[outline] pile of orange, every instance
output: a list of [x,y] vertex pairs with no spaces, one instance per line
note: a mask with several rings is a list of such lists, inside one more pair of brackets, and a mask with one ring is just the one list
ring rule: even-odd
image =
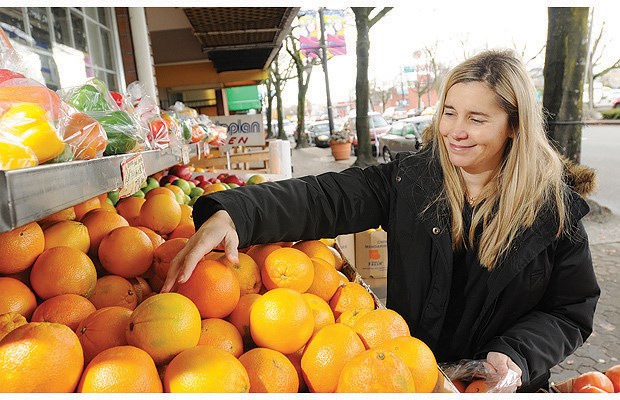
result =
[[[432,351],[421,341],[410,336],[408,324],[394,311],[378,308],[372,295],[360,283],[350,282],[341,271],[344,260],[327,239],[255,245],[240,251],[238,263],[231,263],[221,251],[205,255],[186,282],[175,285],[173,293],[159,293],[174,257],[182,250],[194,232],[191,207],[179,203],[173,189],[164,187],[150,190],[145,198],[127,197],[112,207],[102,195],[6,233],[0,233],[0,386],[3,391],[128,392],[236,392],[433,391],[439,374]],[[26,359],[15,355],[26,350]]]

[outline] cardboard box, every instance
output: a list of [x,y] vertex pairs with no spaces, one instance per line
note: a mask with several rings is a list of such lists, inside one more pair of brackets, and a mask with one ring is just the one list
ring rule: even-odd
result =
[[355,234],[349,234],[345,235],[340,235],[335,238],[336,242],[341,253],[351,266],[355,268]]
[[355,234],[355,268],[364,279],[371,278],[383,278],[387,276],[388,261],[387,240],[387,232],[379,228],[380,229],[372,229]]

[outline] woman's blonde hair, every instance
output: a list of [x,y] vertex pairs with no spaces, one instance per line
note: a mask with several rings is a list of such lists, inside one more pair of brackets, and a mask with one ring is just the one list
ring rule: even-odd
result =
[[[443,191],[437,200],[446,200],[452,214],[452,232],[454,247],[459,248],[464,245],[473,249],[475,228],[482,224],[482,229],[478,244],[478,256],[481,264],[491,271],[511,246],[518,233],[524,228],[530,227],[543,209],[550,207],[555,210],[558,223],[558,235],[563,231],[566,219],[564,201],[563,165],[556,151],[549,142],[545,133],[542,105],[537,101],[535,87],[524,66],[510,50],[487,50],[463,62],[451,70],[444,81],[439,98],[436,117],[429,132],[432,150],[439,158],[444,178]],[[462,214],[465,198],[465,187],[461,173],[450,161],[447,149],[439,131],[439,122],[444,110],[444,104],[447,92],[454,84],[468,82],[482,82],[495,92],[498,103],[508,115],[508,122],[513,134],[508,140],[504,153],[504,157],[494,178],[483,189],[480,196],[482,200],[475,206],[470,231],[465,232]]]

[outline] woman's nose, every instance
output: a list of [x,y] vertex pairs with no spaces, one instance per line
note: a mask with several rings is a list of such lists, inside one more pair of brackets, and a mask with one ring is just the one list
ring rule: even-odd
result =
[[462,122],[460,121],[455,121],[451,127],[449,132],[450,136],[451,136],[456,139],[466,139],[468,136],[468,134],[464,127]]

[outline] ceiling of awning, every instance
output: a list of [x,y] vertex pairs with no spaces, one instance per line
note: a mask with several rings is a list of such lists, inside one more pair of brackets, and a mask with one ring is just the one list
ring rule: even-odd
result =
[[147,16],[155,65],[203,61],[211,61],[217,72],[249,70],[256,69],[265,70],[276,55],[299,9],[294,7],[244,7],[178,8],[147,8]]

